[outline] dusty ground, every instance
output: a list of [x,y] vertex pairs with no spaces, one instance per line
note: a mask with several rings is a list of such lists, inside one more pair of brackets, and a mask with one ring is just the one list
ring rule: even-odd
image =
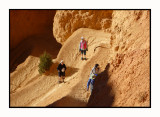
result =
[[[65,42],[61,48],[58,45],[54,47],[49,46],[50,42],[39,41],[38,48],[36,49],[31,49],[31,51],[26,58],[25,61],[18,65],[10,74],[10,106],[13,107],[30,107],[34,106],[43,107],[101,107],[117,107],[150,106],[150,57],[149,30],[148,19],[145,19],[146,15],[142,13],[141,17],[137,19],[140,21],[134,21],[134,17],[127,19],[129,20],[121,21],[112,20],[118,25],[113,25],[112,29],[104,30],[97,30],[85,28],[81,28],[75,31]],[[48,72],[44,75],[39,75],[38,70],[39,59],[38,56],[43,50],[39,48],[47,48],[48,52],[53,55],[53,64]],[[90,71],[97,62],[101,68],[101,72],[96,79],[94,89],[92,95],[86,91],[86,87],[90,72]],[[58,84],[58,77],[56,69],[61,59],[63,59],[67,67],[65,83]],[[78,49],[81,36],[84,36],[88,43],[87,60],[83,61],[80,60],[81,56]],[[126,30],[120,29],[122,24],[128,22],[127,27],[130,23],[130,29]],[[114,15],[115,19],[118,17],[118,10]],[[115,38],[116,34],[119,35]],[[122,34],[124,38],[122,40]],[[116,32],[118,29],[119,33]],[[122,14],[124,12],[119,12]],[[120,26],[120,28],[116,27]]]

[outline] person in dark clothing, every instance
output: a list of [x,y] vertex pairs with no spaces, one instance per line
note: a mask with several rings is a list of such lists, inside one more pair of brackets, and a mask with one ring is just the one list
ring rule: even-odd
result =
[[65,65],[63,60],[61,60],[61,61],[57,68],[58,72],[59,79],[59,83],[65,82],[64,81],[65,77],[66,65]]

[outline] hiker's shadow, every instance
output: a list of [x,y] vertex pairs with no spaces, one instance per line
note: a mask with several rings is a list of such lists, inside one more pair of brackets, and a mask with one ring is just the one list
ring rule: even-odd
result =
[[[58,73],[57,68],[59,64],[59,63],[56,62],[55,64],[54,62],[50,68],[50,70],[46,72],[46,75],[48,75],[52,76],[57,75],[58,77]],[[75,68],[67,66],[65,67],[67,68],[65,72],[65,77],[67,77],[71,76],[75,73],[78,72],[78,68]]]
[[114,95],[112,91],[111,93],[112,87],[107,84],[108,80],[108,70],[110,66],[110,64],[107,64],[107,65],[104,71],[102,72],[96,77],[93,90],[88,102],[87,106],[90,107],[111,107],[114,100]]

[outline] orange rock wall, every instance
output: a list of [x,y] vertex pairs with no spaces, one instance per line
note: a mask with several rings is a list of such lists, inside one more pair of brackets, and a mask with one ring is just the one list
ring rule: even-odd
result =
[[150,47],[150,14],[149,10],[116,10],[118,11],[114,11],[112,17],[111,36],[111,40],[110,42],[114,49],[117,53],[122,53],[132,51],[136,49],[145,49]]
[[87,28],[100,30],[101,29],[106,29],[110,27],[111,26],[112,12],[114,11],[110,10],[58,10],[54,18],[53,29],[53,33],[57,41],[62,44],[67,40],[67,38],[73,34],[73,32],[80,28]]
[[26,39],[31,36],[38,34],[47,33],[50,31],[52,31],[53,24],[53,18],[55,14],[56,11],[54,10],[10,10],[10,43],[10,48],[12,49],[16,47],[21,41]]

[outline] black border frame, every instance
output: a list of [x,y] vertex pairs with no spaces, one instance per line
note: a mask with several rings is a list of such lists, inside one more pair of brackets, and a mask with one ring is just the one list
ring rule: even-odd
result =
[[150,98],[149,96],[150,100],[150,106],[148,107],[37,107],[39,106],[35,107],[20,107],[22,106],[16,107],[11,107],[10,104],[10,68],[9,71],[9,108],[151,108],[151,22],[152,24],[151,19],[151,9],[9,9],[9,69],[10,67],[10,10],[149,10],[150,12]]

